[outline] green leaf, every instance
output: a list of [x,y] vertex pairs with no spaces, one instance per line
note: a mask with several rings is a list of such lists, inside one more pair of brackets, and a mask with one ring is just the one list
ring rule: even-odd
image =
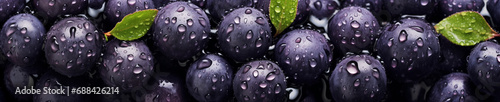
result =
[[130,41],[133,40],[138,39],[145,35],[146,33],[150,28],[153,23],[155,17],[156,17],[158,10],[154,9],[147,9],[149,10],[145,10],[137,11],[124,17],[121,22],[118,22],[114,28],[109,32],[105,35],[109,35],[109,33],[115,37],[120,40]]
[[478,43],[492,38],[499,35],[491,28],[483,17],[478,13],[474,11],[465,11],[463,12],[456,13],[446,18],[441,21],[436,25],[435,26],[436,32],[440,33],[450,41],[455,44],[463,46],[473,46]]
[[289,26],[294,20],[296,16],[298,1],[299,0],[270,0],[269,13],[272,24],[273,24],[277,31],[275,35],[273,36],[277,36],[279,34]]

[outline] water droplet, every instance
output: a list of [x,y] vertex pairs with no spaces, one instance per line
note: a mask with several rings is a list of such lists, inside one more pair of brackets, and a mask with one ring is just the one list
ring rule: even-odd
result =
[[246,65],[244,68],[243,73],[245,73],[249,71],[251,67],[250,65]]
[[353,75],[359,73],[359,68],[358,70],[357,62],[353,61],[351,61],[347,63],[347,65],[346,69],[349,74]]
[[427,51],[429,57],[430,56],[432,55],[432,49],[429,47]]
[[234,22],[235,24],[239,24],[240,22],[240,17],[235,17]]
[[10,27],[7,29],[7,34],[6,32],[7,37],[13,34],[17,29],[17,25],[16,24],[12,24],[8,26]]
[[374,77],[378,79],[380,75],[379,70],[376,68],[374,68],[372,74]]
[[216,83],[218,79],[216,75],[213,75],[212,79],[211,79],[213,83]]
[[247,39],[251,39],[253,35],[253,34],[252,30],[249,30],[246,35],[246,36]]
[[30,42],[31,38],[30,40],[30,37],[25,37],[24,40],[26,43]]
[[119,56],[116,61],[117,64],[119,64],[123,62],[124,61],[122,57],[120,56]]
[[27,29],[28,28],[24,27],[23,28],[22,27],[20,31],[21,33],[22,34],[26,34],[27,33]]
[[177,12],[183,12],[185,8],[184,6],[180,6],[177,10]]
[[169,36],[168,35],[164,35],[163,37],[163,41],[166,42],[168,41]]
[[136,2],[136,0],[128,0],[128,4],[130,5],[134,5]]
[[356,29],[360,27],[360,24],[356,21],[352,21],[351,23],[351,27]]
[[208,59],[203,59],[203,61],[202,59],[200,63],[199,63],[197,68],[202,69],[203,68],[207,68],[211,66],[212,64],[212,60]]
[[245,82],[240,83],[242,84],[240,85],[241,89],[246,90],[247,88],[247,82],[243,81]]
[[201,17],[199,19],[199,23],[203,26],[205,27],[207,25],[206,22],[205,18]]
[[51,46],[52,52],[54,52],[54,53],[58,51],[59,49],[59,45],[57,41],[57,39],[54,35],[51,40],[52,40],[52,43],[50,44]]
[[76,28],[75,27],[71,27],[70,30],[70,38],[75,38],[76,30]]
[[310,64],[311,68],[315,68],[317,64],[318,63],[314,60],[316,59],[310,59],[309,62],[309,66]]
[[116,17],[120,17],[120,11],[116,11],[115,14]]
[[196,38],[196,36],[195,32],[191,32],[190,35],[190,39],[192,39]]
[[240,49],[239,46],[236,46],[235,48],[235,52],[238,53]]
[[55,0],[50,0],[48,4],[50,5],[48,6],[54,6],[55,2]]
[[267,87],[267,83],[264,81],[263,81],[259,84],[260,88],[266,88]]
[[286,64],[290,64],[291,63],[290,60],[291,62],[290,58],[286,58],[285,62]]
[[233,24],[229,24],[229,25],[226,31],[226,34],[228,34],[232,32],[234,28],[234,25]]
[[279,83],[277,84],[276,85],[274,89],[275,89],[275,94],[279,94],[281,90],[281,87]]
[[193,21],[192,19],[188,19],[187,21],[187,25],[190,26],[192,26],[194,22]]
[[387,47],[392,47],[393,43],[393,38],[390,38],[387,45],[389,46]]
[[132,54],[129,54],[127,57],[128,60],[131,61],[135,58],[134,57]]
[[178,27],[178,31],[181,33],[184,33],[186,30],[186,26],[185,26],[182,24],[181,23]]
[[423,33],[424,31],[425,30],[421,27],[417,26],[414,26],[410,27],[410,28],[418,32]]
[[256,78],[259,74],[257,70],[256,69],[253,73],[253,76]]
[[417,45],[417,46],[422,47],[423,46],[423,42],[422,38],[419,37],[416,41]]
[[73,61],[71,60],[66,63],[67,69],[73,68],[72,67],[73,65]]
[[408,36],[406,31],[404,30],[403,29],[400,33],[399,37],[399,41],[402,42],[406,41],[407,40],[407,36]]
[[360,80],[358,79],[356,79],[354,83],[354,86],[357,87],[360,85]]
[[295,42],[298,43],[302,42],[301,41],[301,38],[299,37],[297,38],[296,38]]
[[274,80],[276,76],[274,72],[269,73],[266,77],[266,80],[270,81]]
[[391,64],[391,65],[392,68],[396,68],[397,64],[397,60],[394,58],[393,57]]
[[143,70],[142,66],[138,64],[134,67],[133,72],[135,74],[140,74]]
[[421,0],[421,4],[422,6],[426,6],[429,2],[429,0]]
[[497,58],[497,62],[500,62],[500,55],[497,55],[496,60]]
[[247,14],[251,14],[252,12],[252,10],[250,9],[246,9],[245,12]]
[[256,21],[255,22],[260,25],[262,25],[266,23],[266,19],[265,21],[262,17],[257,17]]
[[320,10],[322,5],[320,1],[316,1],[314,4],[314,7],[318,10]]
[[171,22],[175,24],[177,22],[177,18],[175,17],[174,16],[171,20]]
[[262,39],[260,38],[258,38],[256,42],[256,47],[258,48],[262,46]]

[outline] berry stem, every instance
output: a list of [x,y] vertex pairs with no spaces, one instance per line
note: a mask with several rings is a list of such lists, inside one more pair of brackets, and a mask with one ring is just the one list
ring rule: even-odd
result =
[[111,32],[107,32],[103,34],[106,34],[104,35],[108,37],[112,35]]

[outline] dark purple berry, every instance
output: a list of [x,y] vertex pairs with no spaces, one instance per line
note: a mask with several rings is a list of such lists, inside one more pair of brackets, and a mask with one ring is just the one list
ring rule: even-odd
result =
[[[90,86],[88,82],[89,80],[86,76],[82,76],[70,78],[53,71],[49,71],[42,75],[42,77],[36,82],[35,89],[39,89],[43,92],[49,88],[52,89],[58,89],[62,88],[67,89],[71,89],[81,87],[88,87]],[[34,94],[33,101],[34,102],[86,102],[90,101],[89,97],[88,95],[80,94],[72,94],[68,95],[68,93],[64,94],[51,94],[45,93],[47,94],[40,93],[42,94]],[[64,90],[67,91],[69,90]]]
[[91,8],[98,9],[102,8],[104,3],[109,0],[89,0],[89,7]]
[[230,96],[232,96],[232,88],[226,86],[231,86],[233,78],[233,68],[229,65],[227,61],[221,57],[213,54],[209,54],[204,56],[200,58],[189,67],[186,78],[187,87],[191,95],[197,100],[203,102],[208,102],[212,101],[217,102],[224,102],[230,100]]
[[140,41],[122,41],[115,39],[106,44],[106,48],[103,55],[102,61],[102,65],[99,69],[100,76],[107,86],[120,87],[120,91],[127,92],[131,92],[133,88],[137,87],[141,87],[151,77],[153,73],[153,58],[151,53],[149,49],[144,42]]
[[11,64],[10,64],[6,66],[6,70],[4,72],[4,78],[5,86],[9,94],[10,94],[15,97],[13,98],[18,101],[32,101],[33,99],[33,94],[23,94],[17,93],[16,95],[16,89],[22,89],[24,88],[29,89],[33,87],[34,88],[35,79],[30,74],[27,70],[31,69],[29,68],[31,67],[23,67]]
[[0,44],[3,52],[7,57],[10,62],[19,66],[28,66],[32,65],[36,62],[40,61],[43,55],[42,48],[44,37],[46,32],[44,26],[34,15],[24,13],[13,16],[3,25],[3,29],[0,33]]
[[287,77],[289,77],[288,81],[301,85],[313,85],[319,82],[320,75],[324,72],[329,69],[332,58],[332,51],[327,40],[323,35],[316,31],[310,30],[294,30],[287,33],[280,39],[276,45],[275,52],[275,58]]
[[387,70],[387,76],[391,79],[400,82],[417,81],[426,76],[432,72],[439,59],[440,51],[438,36],[433,27],[429,24],[423,20],[419,19],[409,18],[396,21],[389,24],[384,28],[382,33],[377,41],[375,48],[384,63],[384,66]]
[[271,30],[266,16],[259,11],[253,8],[247,7],[237,9],[226,15],[224,19],[221,23],[218,29],[217,33],[218,43],[224,55],[238,62],[242,62],[257,58],[261,58],[266,54],[268,49],[272,42]]
[[500,93],[500,84],[498,84],[500,81],[500,77],[497,76],[500,75],[500,70],[498,70],[500,65],[500,45],[497,44],[492,42],[487,41],[477,44],[472,50],[472,51],[468,57],[467,62],[468,60],[468,68],[467,66],[468,73],[473,82],[480,87],[486,89],[491,95]]
[[249,62],[240,67],[235,75],[232,87],[233,87],[235,98],[240,102],[280,102],[285,101],[286,97],[286,93],[285,88],[287,87],[285,77],[280,67],[274,63],[270,61],[264,60],[260,60],[256,61]]
[[153,77],[154,83],[154,87],[155,87],[151,93],[145,95],[145,102],[190,102],[194,101],[193,97],[189,95],[184,79],[180,75],[173,73],[158,73]]
[[154,23],[152,27],[153,33],[153,40],[155,44],[159,49],[163,55],[164,55],[168,58],[178,60],[187,60],[204,49],[208,40],[208,34],[210,31],[210,23],[208,18],[201,8],[191,3],[185,2],[175,2],[170,4],[169,4],[159,11],[155,19]]
[[223,20],[226,14],[227,14],[233,10],[244,7],[249,7],[253,6],[253,0],[208,0],[206,1],[207,5],[206,7],[209,11],[209,13],[211,17],[211,21],[212,20],[217,23]]
[[429,92],[428,95],[428,101],[431,102],[470,102],[474,100],[477,100],[474,102],[479,102],[475,97],[475,92],[476,92],[474,83],[472,81],[469,77],[469,75],[464,73],[452,73],[447,75],[446,75],[439,80],[432,88]]
[[101,54],[101,50],[104,44],[104,34],[101,32],[99,32],[92,22],[84,18],[78,17],[70,17],[62,20],[53,25],[47,33],[45,40],[44,48],[45,56],[49,65],[57,72],[61,74],[69,77],[82,75],[94,67],[96,62]]
[[368,55],[356,55],[347,57],[337,64],[331,75],[329,79],[330,89],[333,99],[337,102],[364,102],[368,101],[373,102],[378,102],[382,100],[385,96],[387,89],[387,79],[385,69],[379,61],[372,57]]
[[371,51],[373,48],[373,44],[375,43],[375,39],[379,37],[379,30],[380,26],[376,18],[372,14],[371,12],[364,8],[359,7],[355,6],[350,6],[352,7],[347,7],[339,11],[330,21],[328,27],[328,35],[332,43],[336,49],[340,51],[341,54],[346,54],[347,52],[351,52],[356,54],[360,54],[364,50]]
[[316,18],[320,20],[324,19],[328,19],[332,16],[333,16],[335,11],[339,9],[340,7],[337,2],[336,2],[333,0],[305,0],[306,4],[308,4],[306,11],[311,13],[311,16]]
[[471,50],[473,47],[466,46],[462,46],[454,44],[444,37],[444,36],[441,35],[439,36],[442,60],[439,65],[438,70],[442,73],[447,74],[453,72],[466,72],[467,66],[467,56],[470,54]]
[[473,11],[480,12],[483,8],[485,5],[484,0],[437,0],[437,6],[434,10],[432,14],[426,16],[427,18],[425,19],[429,19],[432,21],[440,21],[444,18],[449,16],[455,13],[463,11]]

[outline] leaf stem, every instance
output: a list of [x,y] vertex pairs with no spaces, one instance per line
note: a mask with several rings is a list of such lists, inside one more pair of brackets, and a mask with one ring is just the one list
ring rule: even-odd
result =
[[103,34],[106,34],[104,35],[108,37],[112,35],[111,32],[107,32]]

